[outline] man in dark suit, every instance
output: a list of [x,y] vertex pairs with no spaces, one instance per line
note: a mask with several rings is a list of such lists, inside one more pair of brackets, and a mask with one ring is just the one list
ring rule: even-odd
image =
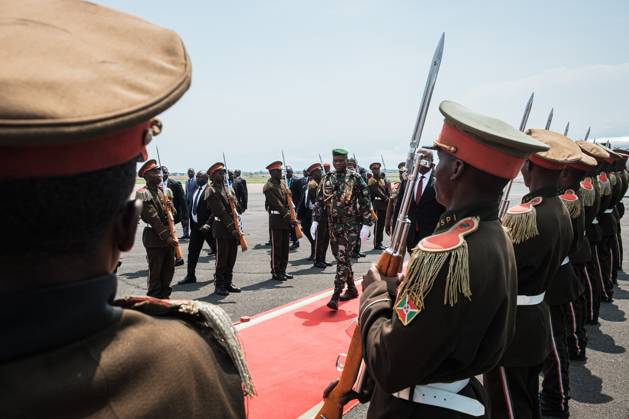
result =
[[212,248],[214,246],[211,227],[212,223],[212,214],[209,208],[205,191],[208,181],[208,174],[204,171],[199,171],[196,176],[196,182],[197,188],[194,192],[190,209],[190,239],[188,247],[187,276],[181,281],[177,283],[181,285],[184,284],[195,283],[197,280],[195,270],[204,241],[208,243]]
[[247,184],[246,180],[241,177],[241,171],[237,169],[234,171],[234,175],[233,188],[237,203],[238,211],[241,214],[245,212],[247,208],[248,202],[248,193]]
[[[442,205],[437,202],[435,198],[435,194],[433,169],[434,165],[433,160],[433,155],[431,151],[426,150],[418,157],[421,159],[419,171],[419,177],[416,182],[411,201],[408,216],[411,221],[407,242],[407,250],[410,252],[417,244],[422,239],[432,234],[441,215],[445,209]],[[398,199],[396,205],[394,219],[397,219],[401,204],[402,199]],[[399,197],[403,197],[407,182],[402,182],[400,188]]]
[[[287,178],[289,189],[290,189],[293,201],[296,207],[298,207],[299,203],[303,198],[303,192],[304,188],[308,182],[308,177],[304,169],[304,177],[298,178],[293,175],[293,170],[288,165],[287,170]],[[295,235],[294,229],[292,229],[290,239],[291,237],[291,243],[290,250],[296,250],[299,246],[299,242]],[[288,176],[290,172],[290,179]]]
[[[184,186],[186,199],[186,204],[189,210],[191,208],[193,195],[196,189],[195,172],[193,168],[189,168],[187,172],[188,178]],[[183,223],[182,221],[183,233],[184,233],[181,239],[189,239],[189,222]]]
[[[182,222],[182,226],[189,223],[188,209],[187,207],[185,194],[182,186],[180,182],[169,178],[169,171],[166,166],[162,166],[162,170],[163,180],[167,186],[173,193],[172,202],[175,208],[176,212],[174,216],[174,224]],[[183,259],[177,259],[175,262],[175,266],[180,266],[184,264]]]
[[316,193],[318,186],[316,179],[311,179],[312,173],[316,172],[320,180],[322,168],[319,163],[315,163],[308,168],[304,170],[304,177],[305,181],[301,193],[301,199],[295,202],[297,209],[297,216],[301,223],[302,229],[311,246],[311,251],[308,260],[314,261],[315,257],[315,240],[312,236],[309,231],[312,224],[312,211],[316,197]]

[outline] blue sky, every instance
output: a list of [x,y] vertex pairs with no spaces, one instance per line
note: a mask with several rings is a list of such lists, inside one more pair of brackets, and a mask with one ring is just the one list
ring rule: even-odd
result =
[[383,155],[389,168],[404,158],[416,115],[430,60],[441,32],[446,32],[445,51],[422,142],[427,145],[438,134],[442,121],[437,105],[443,99],[455,100],[473,109],[519,125],[523,108],[532,90],[536,94],[528,127],[543,127],[550,108],[555,107],[555,118],[551,129],[561,131],[570,120],[570,136],[582,137],[591,124],[593,137],[629,136],[629,1],[393,1],[301,1],[295,0],[240,1],[104,0],[97,3],[120,9],[176,31],[183,39],[193,62],[193,87],[176,106],[163,115],[164,132],[157,140],[161,155],[171,170],[204,169],[227,153],[229,166],[258,171],[285,152],[289,164],[299,169],[317,161],[319,152],[328,161],[332,147],[347,146],[364,166]]

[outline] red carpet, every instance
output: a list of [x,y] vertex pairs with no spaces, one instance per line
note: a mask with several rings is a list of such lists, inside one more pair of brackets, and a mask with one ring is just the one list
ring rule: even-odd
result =
[[[249,418],[297,418],[322,401],[322,391],[331,380],[340,375],[335,365],[338,354],[346,352],[350,337],[346,332],[357,315],[359,299],[355,299],[341,304],[337,313],[330,311],[325,305],[333,291],[329,290],[252,317],[250,321],[236,324],[258,395],[248,401]],[[352,407],[347,405],[346,410]]]

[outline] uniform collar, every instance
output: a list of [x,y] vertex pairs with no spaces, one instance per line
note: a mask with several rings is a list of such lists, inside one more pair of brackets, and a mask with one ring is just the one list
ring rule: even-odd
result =
[[442,214],[435,230],[435,232],[442,231],[452,226],[457,222],[467,217],[476,216],[474,217],[479,217],[480,221],[490,221],[498,219],[498,214],[499,200],[496,201],[481,203],[454,210],[446,211]]
[[1,293],[0,317],[2,321],[0,325],[0,362],[31,355],[69,344],[91,335],[107,327],[120,318],[122,310],[109,305],[115,296],[117,280],[115,275],[106,275],[99,277],[36,290]]
[[558,188],[554,186],[550,186],[548,187],[544,187],[528,193],[522,199],[522,203],[528,202],[532,199],[539,196],[544,198],[556,196],[559,194]]

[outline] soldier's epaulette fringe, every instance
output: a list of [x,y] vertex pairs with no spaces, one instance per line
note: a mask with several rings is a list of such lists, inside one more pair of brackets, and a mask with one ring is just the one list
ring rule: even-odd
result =
[[535,206],[539,205],[544,199],[539,195],[528,202],[509,208],[502,218],[502,224],[506,229],[514,244],[518,244],[528,240],[539,235],[537,224]]
[[606,172],[602,172],[598,175],[598,179],[600,187],[600,192],[601,196],[607,196],[611,194],[611,185],[608,178]]
[[595,191],[594,186],[590,177],[586,177],[580,182],[580,186],[579,195],[583,202],[583,206],[589,207],[593,205],[595,200],[595,195],[596,195]]
[[146,201],[150,201],[151,199],[151,195],[149,191],[145,188],[144,187],[137,190],[135,195],[135,199],[138,199],[144,202]]
[[610,172],[608,175],[611,186],[615,186],[617,182],[617,177],[615,173],[614,172]]
[[308,183],[308,188],[309,190],[313,190],[318,188],[318,183],[314,180],[310,180]]
[[567,189],[563,194],[559,195],[559,197],[567,209],[569,213],[571,218],[577,218],[581,213],[581,205],[580,201],[578,197],[572,189]]
[[447,231],[427,237],[420,241],[414,249],[408,265],[407,273],[404,281],[401,286],[395,308],[399,319],[406,326],[420,313],[426,309],[424,303],[443,267],[448,261],[447,274],[445,280],[444,304],[452,306],[458,303],[459,295],[471,300],[468,246],[465,237],[478,229],[479,223],[479,217],[468,217],[458,222]]
[[246,396],[252,396],[256,394],[255,388],[239,341],[235,333],[231,320],[224,310],[213,304],[195,300],[164,300],[146,296],[132,296],[116,300],[113,304],[120,307],[136,310],[151,316],[168,317],[176,317],[192,323],[197,327],[210,332],[215,341],[219,343],[231,358],[239,373],[243,386],[243,391]]
[[373,177],[368,180],[368,186],[373,186],[378,184],[378,181],[374,178]]

